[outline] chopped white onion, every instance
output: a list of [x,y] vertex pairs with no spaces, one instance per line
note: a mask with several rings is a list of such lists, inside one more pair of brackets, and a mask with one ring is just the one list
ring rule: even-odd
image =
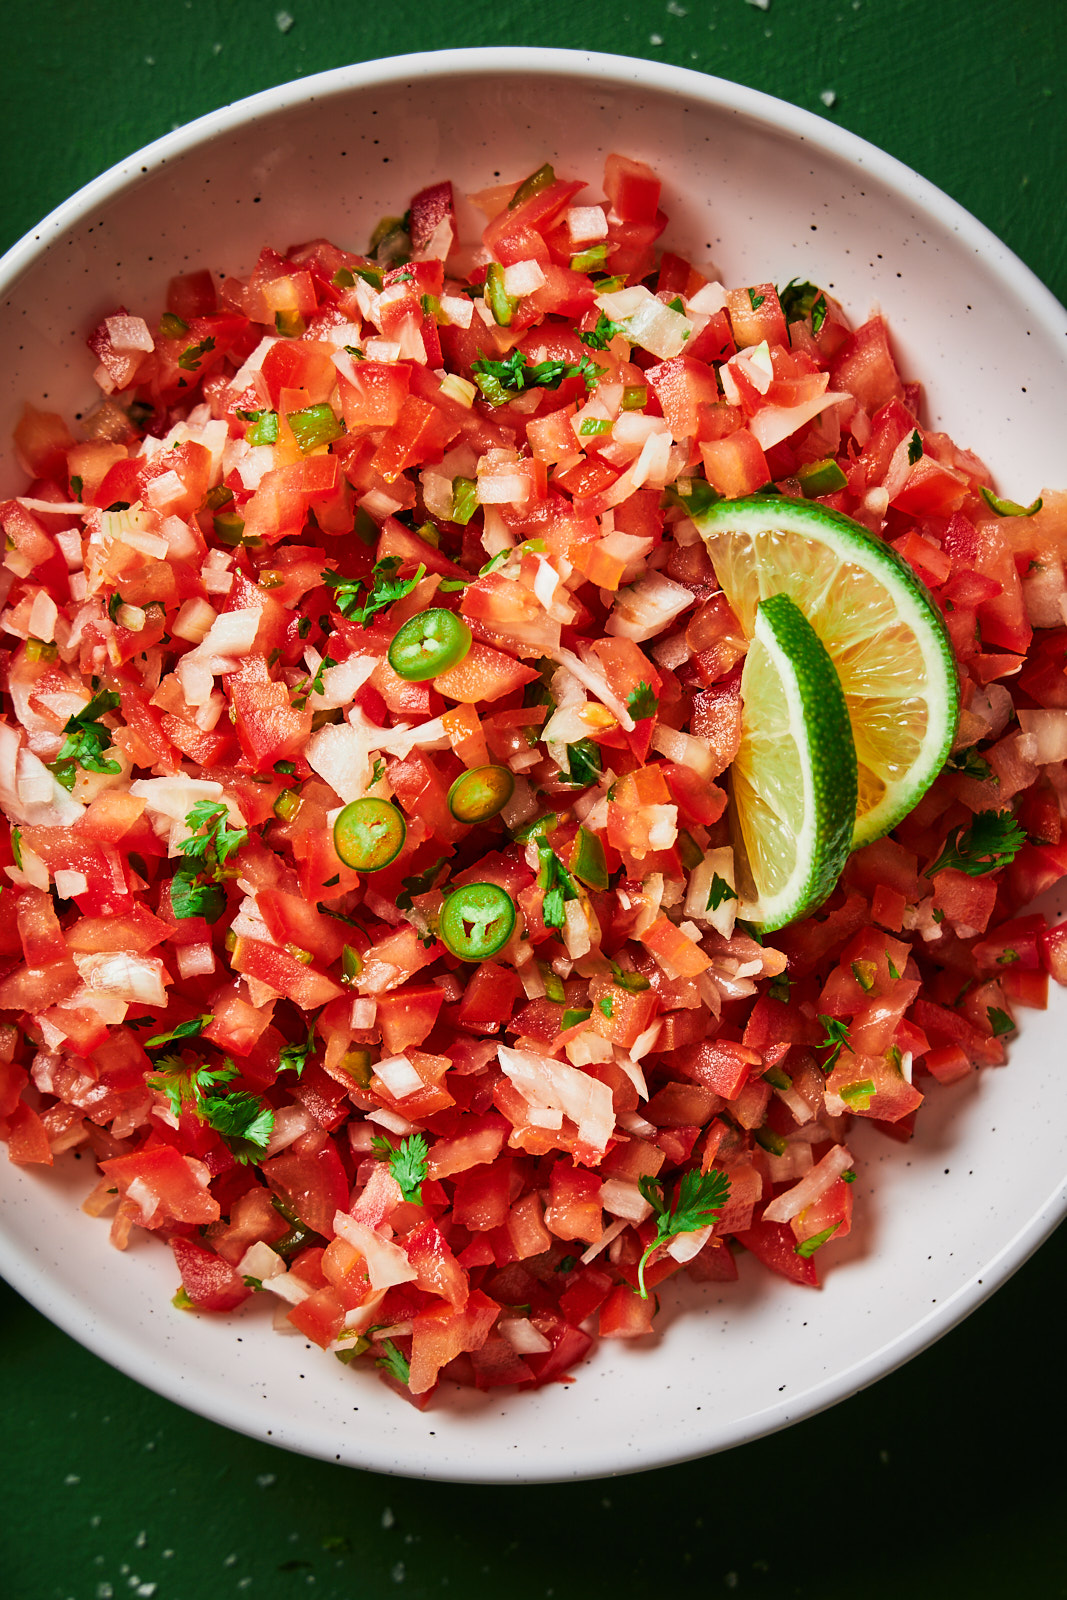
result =
[[54,874],[54,880],[57,893],[61,899],[71,899],[86,892],[88,888],[88,881],[86,875],[80,871],[57,868]]
[[545,284],[546,276],[539,262],[535,259],[527,259],[505,267],[503,275],[503,291],[508,297],[519,298],[533,293]]
[[577,1124],[579,1141],[598,1157],[604,1153],[615,1124],[611,1090],[607,1085],[566,1063],[526,1050],[516,1050],[500,1044],[498,1051],[501,1068],[531,1108],[561,1111]]
[[528,1318],[506,1317],[497,1323],[498,1330],[515,1352],[521,1355],[544,1353],[552,1349],[551,1342],[540,1332]]
[[841,1174],[853,1166],[853,1157],[844,1145],[834,1145],[804,1178],[787,1191],[771,1200],[764,1210],[764,1219],[773,1222],[787,1222],[818,1200]]
[[366,1224],[357,1221],[347,1213],[339,1211],[334,1216],[334,1232],[359,1251],[365,1259],[372,1290],[386,1289],[400,1283],[413,1281],[418,1274],[402,1248]]
[[406,1055],[398,1054],[379,1061],[375,1064],[374,1071],[391,1095],[398,1099],[402,1099],[423,1089],[423,1081]]
[[608,220],[603,206],[573,206],[566,209],[565,216],[571,246],[582,246],[608,237]]
[[179,974],[182,979],[199,976],[209,975],[216,970],[216,960],[214,950],[210,942],[204,942],[176,947],[175,956]]

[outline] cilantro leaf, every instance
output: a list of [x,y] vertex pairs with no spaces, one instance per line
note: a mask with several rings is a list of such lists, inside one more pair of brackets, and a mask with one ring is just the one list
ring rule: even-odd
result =
[[676,1235],[700,1230],[716,1221],[730,1193],[730,1181],[725,1173],[713,1169],[705,1174],[691,1169],[682,1175],[675,1207],[668,1206],[662,1180],[645,1175],[638,1180],[641,1193],[652,1207],[657,1219],[656,1235],[644,1251],[638,1266],[638,1281],[641,1298],[648,1299],[648,1293],[644,1280],[645,1267],[657,1249]]
[[1010,811],[987,810],[976,813],[969,828],[956,827],[948,834],[941,854],[924,874],[930,879],[939,872],[949,868],[961,871],[972,877],[982,876],[1010,863],[1025,842],[1026,835]]
[[592,739],[581,739],[567,746],[568,764],[568,772],[559,774],[563,780],[586,788],[599,780],[602,772],[602,760],[599,747]]
[[184,1105],[191,1104],[199,1116],[203,1091],[228,1082],[238,1075],[236,1067],[227,1059],[222,1067],[210,1068],[203,1064],[196,1066],[187,1065],[178,1055],[171,1054],[158,1058],[154,1073],[146,1077],[147,1087],[166,1093],[172,1114],[179,1117]]
[[178,359],[178,367],[187,371],[197,371],[203,356],[216,347],[215,337],[207,336],[198,343],[188,347],[182,352]]
[[627,696],[626,705],[632,717],[637,721],[655,716],[658,710],[659,701],[648,682],[642,679],[638,684]]
[[292,705],[295,710],[305,709],[309,695],[323,692],[323,682],[324,672],[338,664],[335,659],[326,654],[320,661],[317,671],[312,679],[304,679],[294,687]]
[[445,865],[447,858],[442,856],[421,872],[401,879],[402,891],[397,897],[396,905],[403,910],[411,910],[413,906],[413,896],[426,893],[433,889],[441,868]]
[[738,899],[736,892],[717,872],[713,876],[706,908],[708,910],[718,909],[725,902]]
[[203,1014],[180,1024],[170,1031],[145,1040],[145,1049],[157,1048],[165,1044],[199,1036],[212,1019],[211,1014]]
[[907,453],[909,464],[915,464],[923,455],[923,444],[918,429],[915,429],[909,439]]
[[805,1259],[809,1258],[826,1243],[843,1223],[839,1220],[826,1229],[810,1237],[794,1247],[794,1253]]
[[225,1139],[236,1159],[243,1163],[264,1152],[268,1146],[274,1125],[274,1112],[268,1104],[249,1091],[236,1091],[228,1095],[201,1095],[198,1107],[199,1117]]
[[762,294],[757,295],[756,290],[750,287],[747,291],[752,309],[758,309],[765,302],[766,296]]
[[539,867],[537,885],[545,891],[542,907],[542,921],[546,927],[562,928],[565,920],[564,911],[565,902],[579,898],[579,890],[577,884],[560,859],[547,845],[538,842]]
[[218,921],[226,907],[225,893],[221,886],[202,880],[193,863],[181,861],[176,868],[170,887],[171,908],[178,919],[201,917],[212,924]]
[[[322,574],[323,582],[334,591],[334,602],[339,612],[349,620],[358,621],[364,628],[368,628],[374,616],[409,594],[425,575],[426,569],[421,563],[414,577],[407,579],[398,579],[397,574],[402,563],[400,557],[386,557],[374,564],[371,584],[362,578],[350,579],[330,570]],[[366,597],[361,601],[360,590],[366,590]]]
[[849,1027],[843,1019],[835,1018],[825,1014],[818,1014],[817,1020],[825,1026],[825,1035],[819,1046],[828,1049],[830,1053],[823,1061],[822,1070],[829,1075],[835,1065],[843,1047],[852,1053]]
[[472,362],[471,368],[482,394],[494,406],[505,404],[512,394],[534,387],[557,389],[566,378],[581,377],[588,392],[593,390],[604,369],[598,366],[588,357],[582,357],[578,363],[568,363],[562,360],[552,360],[531,364],[524,353],[516,349],[500,362],[482,356]]
[[279,1071],[293,1070],[299,1078],[309,1058],[315,1051],[315,1031],[313,1024],[308,1027],[306,1039],[302,1042],[286,1044],[281,1050],[279,1056]]
[[779,293],[780,302],[788,324],[810,317],[814,334],[818,334],[829,311],[823,292],[810,282],[793,279]]
[[950,757],[947,763],[948,767],[967,776],[982,781],[994,778],[993,770],[989,762],[979,754],[975,746],[970,746]]
[[423,1134],[414,1134],[402,1140],[401,1144],[395,1148],[383,1136],[372,1139],[372,1150],[389,1164],[392,1174],[400,1187],[405,1200],[421,1205],[421,1185],[427,1174],[428,1146]]
[[410,1364],[392,1340],[383,1340],[381,1346],[382,1354],[374,1363],[385,1370],[400,1384],[406,1387],[410,1385]]
[[1005,1010],[995,1007],[987,1007],[987,1014],[992,1031],[993,1037],[998,1037],[1015,1030],[1016,1026],[1015,1022]]
[[58,781],[69,791],[73,788],[76,775],[74,768],[79,765],[83,770],[114,775],[122,771],[119,761],[103,758],[103,751],[113,746],[112,731],[98,719],[104,715],[119,708],[122,699],[116,691],[99,690],[81,711],[68,719],[64,727],[65,739],[51,768]]
[[191,831],[191,836],[180,843],[179,848],[189,861],[198,861],[217,878],[231,855],[241,848],[248,840],[248,828],[230,828],[228,824],[228,808],[224,804],[208,801],[199,801],[186,813],[185,824]]
[[620,334],[626,334],[627,330],[625,324],[610,320],[602,310],[594,328],[578,334],[581,342],[591,349],[601,351],[605,349],[613,338]]
[[767,995],[783,1004],[789,1004],[789,992],[794,980],[790,980],[783,971],[771,979],[767,987]]

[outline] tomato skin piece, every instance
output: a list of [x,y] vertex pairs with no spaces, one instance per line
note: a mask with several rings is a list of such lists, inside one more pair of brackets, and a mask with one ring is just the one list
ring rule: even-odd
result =
[[700,453],[709,482],[726,498],[736,498],[753,494],[770,479],[771,473],[764,453],[754,436],[746,428],[741,428],[724,438],[700,442]]
[[15,1165],[53,1165],[53,1156],[45,1127],[39,1115],[25,1102],[19,1101],[6,1118],[7,1127],[8,1159]]
[[314,1232],[327,1239],[334,1238],[333,1219],[337,1211],[348,1209],[349,1183],[335,1146],[326,1131],[314,1131],[303,1135],[287,1150],[263,1162],[260,1169],[274,1193],[287,1202],[305,1224]]
[[237,670],[224,678],[242,751],[257,773],[271,769],[278,760],[293,758],[301,753],[310,735],[313,715],[311,709],[294,710],[285,686],[271,679],[265,658],[258,656],[243,657]]
[[169,1144],[160,1144],[134,1153],[117,1157],[100,1163],[101,1171],[116,1184],[121,1197],[127,1197],[131,1184],[138,1183],[140,1192],[150,1194],[157,1200],[157,1208],[143,1225],[157,1229],[166,1225],[168,1220],[193,1224],[211,1223],[218,1220],[220,1208],[210,1191],[199,1184],[188,1162],[175,1147]]
[[176,1237],[169,1240],[182,1280],[182,1284],[195,1310],[226,1312],[234,1309],[250,1296],[251,1290],[232,1266],[215,1253],[187,1239]]
[[759,1221],[753,1222],[749,1228],[735,1232],[735,1236],[764,1266],[795,1283],[816,1289],[820,1286],[815,1256],[802,1257],[796,1253],[796,1239],[792,1230],[787,1224]]
[[426,1220],[415,1227],[403,1240],[403,1248],[417,1274],[416,1283],[419,1288],[461,1310],[466,1306],[470,1293],[469,1277],[457,1260],[437,1225],[431,1220]]
[[761,1066],[761,1058],[757,1051],[728,1040],[714,1039],[692,1046],[687,1046],[676,1052],[673,1064],[674,1070],[721,1095],[726,1100],[732,1100],[741,1093],[753,1069]]
[[831,364],[830,388],[834,390],[844,389],[852,393],[872,416],[883,406],[892,401],[904,402],[904,389],[889,346],[887,329],[883,318],[874,316],[848,337]]
[[757,345],[765,340],[772,346],[783,347],[788,341],[785,319],[775,286],[769,283],[762,283],[754,286],[727,290],[726,307],[734,338],[739,348]]
[[231,955],[231,966],[234,971],[257,979],[293,1001],[305,1011],[312,1011],[340,996],[345,991],[327,976],[304,964],[287,950],[247,936],[239,936]]
[[425,1394],[433,1388],[443,1367],[461,1353],[479,1349],[485,1342],[499,1314],[499,1306],[480,1290],[473,1290],[461,1311],[444,1301],[414,1317],[410,1366],[410,1388],[413,1395]]
[[436,985],[414,985],[408,984],[380,996],[377,1001],[376,1024],[382,1031],[383,1050],[390,1055],[399,1054],[414,1046],[423,1044],[435,1026],[444,1001],[444,991]]
[[464,661],[433,679],[434,688],[448,699],[471,705],[498,700],[539,676],[536,670],[497,650],[474,640]]
[[521,982],[516,972],[491,960],[483,960],[466,985],[458,1010],[458,1018],[461,1024],[503,1026],[512,1018],[516,1004],[523,992]]

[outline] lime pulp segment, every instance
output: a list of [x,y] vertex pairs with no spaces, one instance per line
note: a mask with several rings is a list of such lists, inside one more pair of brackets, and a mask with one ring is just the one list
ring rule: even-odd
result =
[[804,613],[830,653],[848,704],[858,765],[858,803],[853,838],[854,849],[886,833],[911,810],[935,778],[951,749],[958,711],[958,681],[954,655],[941,615],[925,588],[897,552],[849,518],[812,502],[766,494],[718,503],[696,519],[723,590],[746,635],[752,635],[758,602],[780,592],[789,595]]
[[831,658],[801,611],[786,594],[778,594],[758,603],[741,682],[742,740],[731,769],[732,823],[741,894],[740,915],[763,931],[772,931],[813,911],[830,893],[849,854],[856,809],[856,760],[846,702]]

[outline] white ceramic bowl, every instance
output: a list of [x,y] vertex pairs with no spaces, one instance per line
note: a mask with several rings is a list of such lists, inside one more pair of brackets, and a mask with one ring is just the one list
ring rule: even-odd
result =
[[[858,320],[876,303],[888,315],[902,371],[926,384],[927,420],[988,460],[1004,493],[1024,502],[1062,470],[1061,405],[1067,386],[1067,317],[1029,271],[959,206],[891,158],[815,116],[724,81],[647,62],[556,50],[464,50],[374,62],[305,79],[221,110],[135,154],[58,209],[0,262],[0,366],[5,373],[0,436],[5,442],[24,398],[72,414],[91,399],[90,364],[82,340],[96,317],[120,304],[150,313],[171,273],[202,266],[246,273],[264,241],[282,246],[320,234],[361,249],[379,216],[401,210],[418,187],[449,175],[460,194],[552,164],[597,186],[610,150],[648,160],[663,178],[669,245],[718,267],[728,283],[806,278],[831,289]],[[232,1427],[319,1457],[411,1476],[494,1482],[558,1480],[647,1468],[723,1449],[803,1418],[867,1385],[945,1333],[1028,1257],[1067,1209],[1067,1074],[1047,1068],[1062,1055],[1063,996],[1044,1014],[1028,1013],[1008,1067],[928,1095],[915,1142],[903,1147],[862,1129],[856,1137],[860,1226],[835,1255],[821,1293],[795,1289],[743,1258],[738,1285],[670,1291],[654,1346],[603,1343],[571,1384],[527,1394],[458,1395],[417,1414],[375,1380],[273,1331],[256,1304],[231,1319],[178,1313],[169,1304],[177,1280],[170,1253],[146,1237],[123,1255],[109,1248],[106,1228],[77,1209],[92,1180],[86,1160],[49,1173],[18,1171],[0,1159],[0,1269],[42,1312],[113,1364],[172,1399]],[[10,453],[0,467],[0,493],[22,486]]]

